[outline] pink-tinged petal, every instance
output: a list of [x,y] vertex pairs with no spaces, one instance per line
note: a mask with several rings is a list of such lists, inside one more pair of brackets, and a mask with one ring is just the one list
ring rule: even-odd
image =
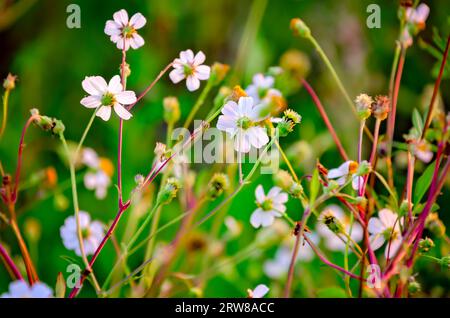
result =
[[125,120],[127,120],[131,118],[132,116],[132,114],[121,105],[122,104],[117,103],[113,106],[114,108],[114,110],[119,117]]
[[267,105],[267,103],[261,103],[259,104],[254,106],[249,113],[248,116],[252,121],[258,122],[263,120],[267,118],[271,115],[269,109]]
[[[273,209],[274,215],[278,217],[282,216],[282,213],[285,213],[287,207],[282,204],[278,204],[274,203],[273,205]],[[287,197],[287,194],[283,194],[286,195]]]
[[108,87],[108,92],[115,94],[116,94],[122,91],[122,88],[121,79],[119,75],[115,75],[109,82]]
[[287,202],[288,201],[288,197],[287,193],[282,192],[277,195],[273,197],[273,199],[274,203],[279,204],[283,204]]
[[237,119],[239,115],[237,112],[238,105],[233,101],[228,101],[224,106],[222,109],[222,114],[226,115],[230,117],[235,118]]
[[122,26],[126,26],[127,25],[129,21],[128,17],[128,13],[123,9],[121,9],[113,14],[114,21]]
[[99,108],[96,114],[96,116],[97,116],[104,120],[104,121],[108,121],[111,115],[111,107],[109,106],[103,106]]
[[397,239],[391,241],[387,243],[385,251],[385,255],[386,259],[391,258],[396,255],[396,254],[398,250],[401,246],[402,244],[402,240],[401,238],[397,238]]
[[206,58],[205,54],[201,51],[199,51],[195,56],[193,60],[193,64],[196,66],[198,66],[204,63],[204,62]]
[[210,67],[205,65],[201,65],[197,67],[196,66],[194,74],[197,78],[201,80],[207,80],[210,76]]
[[260,127],[252,127],[247,130],[247,131],[249,135],[252,146],[258,149],[262,147],[268,143],[269,139],[266,132],[264,128]]
[[88,108],[96,108],[100,106],[101,106],[101,98],[98,96],[86,96],[88,97],[84,97],[80,102],[82,105]]
[[181,69],[173,69],[169,74],[169,76],[171,80],[174,84],[176,84],[183,80],[185,77],[184,71]]
[[141,13],[137,13],[133,15],[130,20],[129,23],[134,29],[139,29],[143,27],[146,23],[146,19]]
[[118,102],[119,103],[123,105],[129,105],[134,103],[138,100],[137,99],[135,92],[131,91],[123,91],[116,94],[115,97]]
[[362,176],[358,176],[354,175],[352,178],[352,188],[355,190],[359,190],[359,188],[363,186],[363,184],[364,180]]
[[130,40],[130,46],[134,49],[136,49],[144,45],[145,42],[143,38],[139,34],[135,33]]
[[266,198],[265,193],[264,195],[264,190],[262,185],[258,185],[255,190],[255,193],[256,201],[261,204]]
[[276,186],[275,186],[271,188],[268,193],[267,197],[272,199],[276,196],[281,192],[281,188],[280,188]]
[[265,212],[262,209],[258,208],[252,214],[250,218],[250,222],[251,224],[254,228],[258,228],[261,226],[262,222],[262,220],[264,217]]
[[422,3],[416,8],[414,17],[416,23],[425,23],[429,15],[430,9],[426,4]]
[[121,26],[114,21],[112,20],[108,20],[105,25],[104,31],[105,33],[106,34],[110,36],[116,35],[120,35],[121,33]]
[[188,50],[180,52],[180,59],[183,63],[187,64],[191,64],[192,63],[194,59],[194,55],[192,51],[193,50],[188,49]]
[[260,284],[253,290],[253,293],[252,298],[261,298],[265,296],[269,291],[269,289],[266,285]]
[[231,134],[237,129],[235,128],[237,128],[235,119],[229,117],[224,115],[220,115],[216,127],[220,130],[227,132]]
[[120,41],[122,38],[122,34],[117,34],[119,35],[112,35],[110,36],[110,40],[117,45],[118,41]]
[[246,116],[249,116],[252,110],[253,106],[253,98],[249,97],[240,97],[239,101],[238,102],[238,108],[239,114]]
[[394,227],[395,224],[398,223],[397,220],[397,215],[390,210],[385,208],[385,209],[380,210],[378,213],[380,221],[382,222],[386,229],[387,228]]
[[130,45],[130,40],[125,38],[122,38],[122,37],[117,41],[116,45],[118,49],[127,51],[129,49]]
[[382,234],[377,234],[369,237],[369,242],[370,240],[372,250],[374,250],[374,251],[378,249],[384,244],[385,240]]
[[200,86],[200,82],[198,78],[192,75],[191,75],[189,76],[188,76],[186,81],[186,85],[189,91],[193,91],[197,90]]
[[82,82],[82,86],[85,91],[91,95],[97,96],[101,96],[107,89],[107,84],[103,77],[99,76],[88,76],[90,77],[85,77],[85,78]]
[[385,228],[381,221],[376,217],[371,217],[368,223],[368,230],[370,234],[378,234],[383,232]]
[[263,227],[267,227],[273,224],[275,220],[275,217],[273,213],[266,212],[262,212],[262,215],[260,216],[261,226]]
[[239,130],[235,138],[234,145],[236,151],[243,153],[247,153],[250,151],[250,147],[251,145],[247,134],[241,130]]

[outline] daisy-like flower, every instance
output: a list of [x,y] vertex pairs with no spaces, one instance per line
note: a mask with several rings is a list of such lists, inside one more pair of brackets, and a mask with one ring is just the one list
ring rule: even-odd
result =
[[274,186],[268,193],[266,197],[262,185],[258,185],[255,191],[256,201],[258,208],[253,212],[251,216],[250,221],[253,227],[257,228],[261,226],[263,227],[267,227],[274,223],[275,217],[281,217],[286,210],[285,204],[288,200],[288,196],[286,193],[282,192],[281,188]]
[[423,3],[421,4],[415,8],[407,8],[406,11],[406,16],[407,22],[411,23],[415,25],[420,29],[422,29],[425,27],[425,23],[429,15],[430,9],[426,4]]
[[258,149],[264,146],[270,141],[265,128],[264,128],[256,124],[264,119],[261,114],[264,107],[261,105],[254,106],[253,98],[249,97],[241,97],[237,104],[233,101],[228,101],[224,106],[222,110],[222,115],[218,118],[217,128],[229,134],[234,140],[234,147],[236,151],[247,154],[252,146]]
[[130,119],[133,115],[122,105],[129,105],[135,103],[137,99],[135,93],[132,91],[123,91],[123,85],[122,87],[120,76],[116,74],[108,84],[102,76],[90,76],[85,78],[82,83],[83,88],[90,96],[85,97],[79,102],[84,106],[88,108],[98,108],[96,115],[106,121],[108,121],[111,115],[111,109],[113,108],[117,115],[124,120]]
[[368,226],[368,230],[370,234],[370,240],[372,249],[376,250],[382,246],[386,242],[388,242],[386,246],[385,253],[386,258],[389,258],[396,254],[397,251],[401,245],[402,241],[401,231],[400,224],[404,221],[398,218],[396,214],[390,210],[385,208],[378,212],[378,217],[373,217],[369,219]]
[[111,177],[113,173],[113,166],[110,160],[106,158],[101,158],[93,149],[89,148],[84,148],[82,154],[81,162],[91,169],[87,172],[84,177],[84,181],[85,187],[89,190],[95,190],[95,196],[99,199],[104,199],[107,194],[107,190],[111,183]]
[[0,298],[49,298],[53,297],[53,291],[45,284],[41,282],[37,282],[32,285],[34,286],[29,286],[27,282],[21,280],[17,280],[10,283],[8,292],[1,295]]
[[281,92],[278,90],[273,88],[275,80],[272,76],[265,76],[261,73],[253,75],[253,80],[251,84],[246,88],[246,92],[248,96],[252,97],[255,103],[258,104],[262,100],[267,98],[271,96],[281,96]]
[[[264,262],[263,266],[263,270],[265,274],[269,277],[273,279],[280,279],[285,277],[289,269],[292,256],[292,251],[294,244],[295,240],[293,237],[289,237],[289,241],[284,243],[280,248],[276,251],[274,259],[271,259]],[[314,257],[314,252],[310,246],[306,242],[301,245],[298,251],[296,262],[307,262],[311,261]],[[309,234],[308,237],[313,243],[317,244],[319,240],[318,236],[313,234]]]
[[113,20],[107,20],[104,30],[105,34],[109,35],[112,42],[116,43],[118,49],[127,51],[131,46],[134,50],[144,45],[144,39],[136,31],[141,28],[146,24],[146,20],[144,16],[140,13],[135,14],[129,19],[127,11],[122,9],[114,13]]
[[247,290],[248,296],[248,298],[262,298],[269,292],[269,288],[265,285],[264,284],[260,284],[253,290],[249,289]]
[[[98,221],[91,221],[91,217],[87,212],[83,211],[79,211],[79,219],[83,238],[84,248],[86,255],[90,255],[94,253],[97,248],[100,244],[104,236],[104,231],[102,223]],[[81,253],[78,239],[77,230],[77,225],[76,220],[74,216],[69,216],[65,221],[64,225],[60,229],[60,234],[64,245],[67,249],[75,251],[76,255],[81,256]]]
[[[332,232],[332,225],[327,226],[326,222],[332,218],[333,218],[334,223],[338,223],[342,225],[346,233],[349,234],[350,230],[350,219],[338,205],[328,205],[319,216],[319,221],[316,227],[316,229],[319,235],[324,238],[325,246],[331,251],[345,251],[346,246],[345,242],[349,239],[342,233],[336,233],[337,231]],[[352,232],[350,236],[354,242],[358,242],[362,240],[363,234],[363,229],[359,223],[354,222],[352,228]]]
[[424,140],[415,140],[411,142],[412,150],[415,156],[420,160],[425,163],[429,163],[432,159],[433,157],[433,153],[429,144]]
[[195,56],[192,50],[188,49],[188,50],[180,52],[179,58],[176,58],[173,63],[174,69],[170,72],[169,76],[173,83],[177,84],[184,79],[186,79],[186,85],[189,91],[193,91],[197,90],[200,86],[200,80],[207,80],[210,76],[210,67],[203,64],[206,58],[204,53],[200,50]]
[[345,184],[348,178],[351,177],[352,179],[352,186],[354,190],[358,190],[363,184],[363,177],[357,175],[356,173],[358,169],[358,163],[354,161],[349,161],[344,162],[340,167],[333,169],[329,169],[327,177],[329,179],[335,179],[337,183],[341,186]]

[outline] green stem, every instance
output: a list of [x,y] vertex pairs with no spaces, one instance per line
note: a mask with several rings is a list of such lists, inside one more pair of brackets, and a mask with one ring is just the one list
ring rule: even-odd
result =
[[76,149],[74,156],[74,160],[76,160],[83,144],[92,125],[95,118],[96,113],[98,109],[98,107],[93,113],[87,125],[79,142]]
[[188,128],[190,125],[196,114],[200,108],[203,104],[209,92],[213,86],[212,82],[213,81],[209,80],[206,85],[196,102],[192,108],[184,124],[183,128]]
[[6,127],[8,111],[8,102],[9,98],[10,90],[6,89],[3,98],[3,111],[2,124],[0,130],[0,138],[2,137]]

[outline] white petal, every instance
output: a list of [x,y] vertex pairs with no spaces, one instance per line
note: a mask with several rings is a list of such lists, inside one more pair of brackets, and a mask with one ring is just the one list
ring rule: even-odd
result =
[[113,14],[113,17],[115,22],[120,24],[123,26],[127,25],[128,23],[128,15],[126,11],[127,10],[121,9]]
[[353,175],[352,180],[352,188],[355,190],[359,190],[359,188],[363,186],[364,178],[361,176]]
[[193,50],[188,49],[188,50],[180,52],[180,59],[183,63],[187,63],[191,64],[194,60],[194,55],[192,51]]
[[184,79],[185,77],[184,71],[181,69],[173,69],[169,74],[169,76],[173,83],[177,84],[178,83]]
[[101,106],[97,111],[96,116],[97,116],[104,120],[104,121],[108,121],[111,115],[111,107],[109,106]]
[[330,179],[338,178],[346,175],[349,173],[349,169],[350,161],[347,161],[340,165],[338,168],[329,170],[328,175],[327,177]]
[[104,31],[105,33],[106,34],[110,36],[114,35],[118,35],[121,34],[121,26],[114,21],[112,20],[108,20],[105,25]]
[[210,76],[210,67],[205,65],[201,65],[197,67],[196,66],[194,74],[197,78],[201,80],[207,80]]
[[186,81],[186,85],[189,91],[193,91],[197,90],[200,86],[200,82],[198,78],[192,75],[191,75],[189,76],[188,76]]
[[241,97],[238,102],[238,108],[239,114],[247,116],[249,116],[252,110],[254,102],[253,103],[253,98],[249,97]]
[[206,58],[204,53],[201,51],[199,51],[195,56],[193,62],[194,65],[197,66],[203,64]]
[[107,89],[107,84],[103,77],[99,76],[88,76],[90,77],[85,77],[85,78],[82,82],[82,86],[85,91],[91,95],[97,96],[101,96]]
[[235,119],[228,117],[230,116],[220,115],[216,127],[220,130],[225,131],[231,134],[235,131],[237,127]]
[[118,93],[122,91],[121,77],[119,75],[115,75],[109,82],[108,86],[108,90],[109,92],[114,94]]
[[377,234],[375,235],[370,236],[369,241],[370,241],[372,250],[376,250],[382,246],[384,244],[385,240],[382,234]]
[[247,131],[249,135],[252,146],[258,149],[262,147],[268,143],[269,142],[269,138],[264,128],[255,126],[248,129]]
[[256,201],[261,204],[262,203],[263,203],[266,198],[265,193],[264,195],[264,190],[262,185],[258,185],[255,190],[255,193]]
[[143,27],[146,23],[146,19],[141,13],[137,13],[133,15],[130,20],[129,23],[134,29],[139,29]]
[[83,180],[84,180],[84,184],[87,189],[92,190],[96,187],[97,182],[97,178],[96,174],[92,173],[86,173]]
[[379,234],[383,232],[385,228],[381,221],[376,217],[371,217],[368,223],[368,229],[369,233],[374,234]]
[[223,114],[237,119],[239,116],[238,111],[237,113],[238,105],[233,101],[228,101],[224,106],[222,109],[222,112]]
[[275,186],[271,188],[268,193],[267,197],[272,199],[278,195],[281,191],[281,188],[277,187],[279,186]]
[[242,153],[248,153],[250,150],[250,144],[248,135],[244,132],[241,131],[243,130],[239,130],[235,138],[234,143],[235,150]]
[[397,215],[390,210],[385,208],[386,209],[383,209],[378,212],[379,218],[385,227],[386,228],[395,227],[393,226],[397,223],[398,225],[397,219]]
[[[397,252],[400,247],[401,247],[402,243],[402,239],[401,238],[397,238],[399,239],[391,240],[390,243],[388,241],[385,250],[385,255],[386,259],[391,258],[396,255]],[[388,253],[389,251],[389,255]]]
[[96,152],[91,148],[84,148],[82,152],[82,157],[81,159],[82,163],[89,167],[94,168],[98,168],[99,164],[99,158]]
[[145,41],[144,41],[143,37],[136,33],[135,33],[130,40],[130,46],[134,49],[136,49],[144,45]]
[[273,224],[275,217],[273,213],[267,212],[262,212],[261,216],[260,217],[261,226],[263,227],[267,227]]
[[259,284],[253,291],[253,298],[261,298],[265,296],[269,291],[269,289],[266,285],[262,284]]
[[48,286],[43,283],[39,282],[36,282],[31,288],[31,297],[34,298],[48,298],[52,297],[53,292],[52,291]]
[[118,103],[122,104],[123,105],[129,105],[135,103],[137,99],[135,92],[131,91],[123,91],[116,94],[115,97]]
[[79,102],[82,104],[82,105],[88,108],[96,108],[100,106],[101,106],[101,98],[98,96],[91,96],[93,95],[85,97]]
[[288,197],[287,193],[282,192],[280,193],[274,197],[273,198],[273,202],[277,204],[283,204],[287,202],[288,201]]
[[131,118],[132,116],[132,114],[121,105],[122,104],[117,103],[113,105],[114,109],[114,110],[119,117],[125,120],[127,120]]

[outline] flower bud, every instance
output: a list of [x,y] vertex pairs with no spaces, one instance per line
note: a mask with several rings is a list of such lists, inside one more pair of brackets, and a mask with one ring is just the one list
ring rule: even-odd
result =
[[364,160],[358,166],[357,172],[355,173],[359,176],[363,176],[366,175],[370,173],[372,168],[371,169],[371,165],[368,161]]
[[157,199],[157,203],[161,205],[169,204],[172,200],[176,197],[177,193],[181,186],[177,178],[169,178],[166,183],[165,185],[158,194]]
[[373,98],[366,94],[361,94],[356,97],[355,101],[356,105],[357,113],[360,119],[361,120],[365,120],[369,118],[371,114],[371,109],[373,102]]
[[27,239],[35,243],[38,242],[41,236],[42,228],[40,223],[37,219],[31,218],[27,218],[24,224],[24,232]]
[[375,101],[372,105],[372,111],[375,118],[382,121],[386,119],[389,113],[390,109],[390,101],[388,97],[380,95],[376,97]]
[[208,192],[207,194],[210,199],[213,200],[220,196],[223,192],[227,190],[229,186],[229,181],[228,176],[222,173],[218,173],[214,174],[210,182],[209,183],[209,187]]
[[432,249],[435,246],[434,241],[427,237],[424,239],[420,239],[419,244],[419,251],[421,254],[425,254],[429,252],[431,248]]
[[337,219],[331,210],[327,211],[325,211],[322,216],[322,223],[326,225],[332,232],[337,234],[339,233],[343,233],[344,231],[344,227],[342,223]]
[[145,177],[141,174],[137,174],[134,178],[134,180],[135,182],[138,187],[142,186],[145,180]]
[[300,198],[301,196],[304,192],[303,186],[300,183],[294,182],[291,186],[289,190],[288,189],[289,194],[290,194],[295,198]]
[[288,135],[289,133],[293,131],[294,125],[290,122],[289,122],[284,119],[282,119],[281,122],[279,122],[277,126],[278,134],[279,136],[284,137]]
[[165,97],[163,101],[164,113],[164,119],[167,124],[175,124],[180,118],[180,107],[178,99],[176,97],[168,96],[170,97]]
[[68,208],[70,203],[68,199],[64,194],[60,193],[59,193],[54,196],[53,204],[58,211],[64,211]]
[[414,295],[420,292],[421,290],[421,286],[412,276],[409,280],[408,285],[408,291],[410,295]]
[[217,85],[221,83],[228,73],[229,69],[230,69],[229,65],[220,63],[219,62],[215,62],[211,67],[211,75],[209,80],[210,80],[213,85]]
[[17,76],[13,75],[10,72],[4,80],[3,85],[3,86],[5,90],[9,91],[14,89],[15,87],[15,83],[17,79]]
[[304,22],[304,21],[299,18],[292,18],[290,22],[290,28],[295,36],[306,37],[310,37],[311,33],[309,28]]
[[280,187],[284,191],[288,192],[292,185],[293,185],[294,181],[290,173],[284,170],[280,169],[274,174],[273,175],[273,180],[276,186]]
[[305,78],[308,74],[310,70],[311,66],[310,60],[307,55],[300,51],[295,49],[292,49],[287,51],[281,56],[280,61],[280,66],[292,75],[294,75],[299,78]]

